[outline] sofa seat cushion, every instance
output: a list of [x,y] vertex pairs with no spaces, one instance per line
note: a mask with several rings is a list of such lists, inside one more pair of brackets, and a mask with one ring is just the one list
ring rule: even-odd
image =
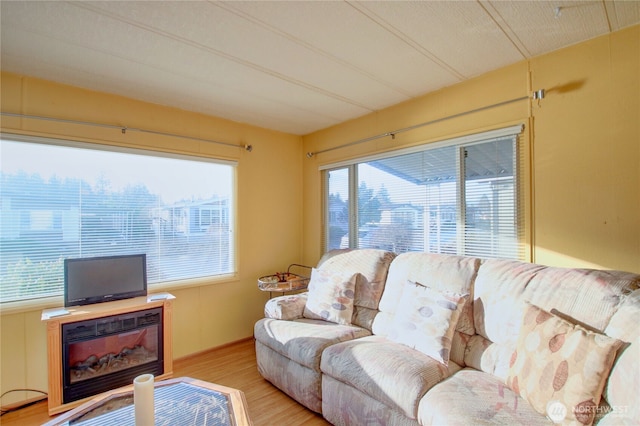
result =
[[257,341],[255,343],[256,352],[257,368],[260,374],[268,381],[298,402],[313,411],[321,413],[322,409],[322,377],[320,372],[306,367],[286,357]]
[[268,318],[263,318],[254,325],[254,336],[256,340],[280,354],[304,366],[320,372],[320,356],[326,347],[340,342],[370,335],[370,331],[356,326],[334,324],[322,320],[300,319],[292,321],[286,321]]
[[344,342],[326,348],[322,354],[321,367],[322,372],[402,413],[409,418],[415,419],[419,401],[428,390],[442,380],[461,368],[452,361],[448,367],[428,356],[418,351],[380,336],[370,336]]
[[322,375],[322,415],[331,425],[339,426],[419,426],[416,419],[411,419],[397,409],[391,407],[354,388],[343,383],[339,380],[326,375]]
[[536,425],[540,424],[549,425],[553,424],[550,420],[536,411],[530,405],[511,390],[499,379],[489,374],[474,369],[463,369],[435,386],[422,398],[419,405],[418,420],[421,425],[472,425],[488,424],[495,425]]

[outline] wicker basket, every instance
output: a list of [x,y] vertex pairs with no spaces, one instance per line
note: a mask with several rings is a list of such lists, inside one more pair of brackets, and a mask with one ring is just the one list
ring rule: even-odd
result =
[[309,282],[309,277],[307,277],[288,272],[280,272],[275,274],[263,276],[258,279],[258,286],[260,290],[274,292],[283,292],[306,289]]

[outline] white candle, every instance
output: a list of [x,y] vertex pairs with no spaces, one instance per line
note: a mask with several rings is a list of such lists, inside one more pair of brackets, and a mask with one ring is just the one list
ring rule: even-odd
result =
[[154,426],[154,376],[151,374],[145,374],[136,377],[134,380],[134,399],[135,421],[136,426]]

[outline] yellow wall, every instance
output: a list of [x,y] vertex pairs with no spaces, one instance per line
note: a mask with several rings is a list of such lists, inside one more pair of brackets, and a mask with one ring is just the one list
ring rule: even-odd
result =
[[403,128],[529,95],[533,90],[546,89],[546,97],[539,102],[527,100],[462,116],[400,134],[393,140],[388,137],[319,154],[304,161],[304,257],[307,262],[317,259],[321,251],[322,219],[321,211],[322,199],[320,166],[375,153],[521,123],[527,126],[524,136],[526,163],[525,177],[527,228],[527,241],[530,245],[531,261],[550,265],[618,269],[640,272],[640,26],[631,28],[504,68],[411,101],[303,137],[304,152],[314,152]]
[[[640,271],[640,27],[635,27],[498,70],[477,78],[301,138],[192,113],[9,74],[2,73],[2,111],[122,125],[236,143],[252,143],[254,152],[187,140],[70,125],[2,117],[2,130],[226,158],[238,160],[238,211],[239,272],[238,279],[175,290],[174,357],[180,357],[252,335],[252,325],[261,315],[266,296],[257,290],[256,277],[281,269],[291,262],[316,263],[321,254],[322,216],[321,175],[318,166],[383,151],[524,123],[527,236],[533,261],[553,265],[596,267]],[[46,342],[39,309],[1,315],[1,392],[22,386],[46,390]],[[533,88],[548,91],[542,102],[521,101],[452,119],[386,138],[324,153],[307,160],[305,154],[390,131],[530,95]],[[4,404],[20,398],[19,394],[2,400]],[[273,200],[287,200],[284,208]]]
[[[251,336],[254,322],[261,317],[268,294],[258,291],[256,277],[281,270],[289,264],[300,262],[302,231],[301,197],[302,155],[300,137],[262,129],[211,117],[2,72],[2,111],[124,126],[239,144],[253,144],[253,151],[185,139],[129,132],[123,135],[120,130],[6,117],[1,117],[2,132],[65,138],[237,160],[238,214],[238,277],[230,280],[186,288],[168,288],[177,298],[174,305],[174,359]],[[13,312],[4,307],[0,319],[0,380],[1,392],[18,388],[31,388],[47,390],[46,345],[45,326],[40,322],[41,306]],[[8,394],[2,401],[2,405],[36,395]],[[62,299],[52,305],[62,305]],[[284,205],[273,200],[286,201]]]
[[533,87],[546,87],[548,95],[534,111],[535,123],[535,226],[536,260],[542,263],[564,264],[640,271],[640,28],[636,27],[534,59],[531,64]]

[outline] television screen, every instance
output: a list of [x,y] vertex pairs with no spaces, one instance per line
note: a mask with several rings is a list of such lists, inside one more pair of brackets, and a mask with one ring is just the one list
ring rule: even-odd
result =
[[147,295],[146,254],[84,258],[64,259],[64,300],[65,306],[73,306],[104,302]]

